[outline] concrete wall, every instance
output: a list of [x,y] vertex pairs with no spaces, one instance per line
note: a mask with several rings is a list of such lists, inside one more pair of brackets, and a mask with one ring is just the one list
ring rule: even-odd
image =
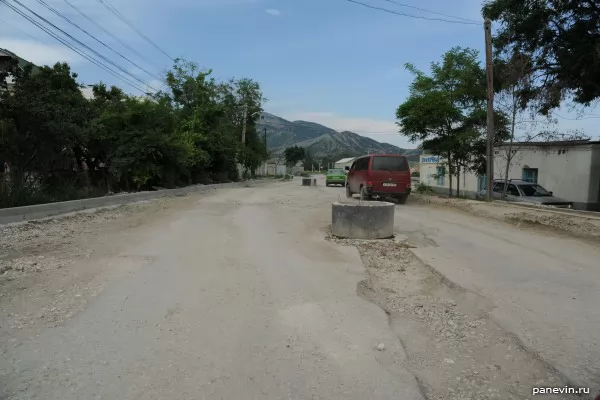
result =
[[0,209],[0,225],[42,218],[100,207],[116,206],[141,201],[171,196],[183,195],[194,192],[203,192],[218,188],[224,188],[239,187],[246,183],[232,183],[205,185],[197,185],[176,189],[134,193],[70,201]]
[[257,171],[257,175],[262,176],[270,176],[279,175],[281,176],[289,173],[292,174],[299,174],[304,171],[304,167],[300,166],[295,166],[291,168],[280,164],[269,163],[267,164],[263,164]]
[[600,211],[600,145],[595,143],[592,147],[592,152],[591,171],[590,175],[589,198],[589,210]]
[[[583,144],[585,145],[545,146],[534,146],[522,145],[516,149],[512,159],[508,175],[509,179],[522,179],[523,168],[534,168],[538,170],[538,184],[551,191],[557,196],[574,202],[574,208],[581,209],[597,209],[599,205],[600,169],[600,145],[594,144]],[[494,178],[504,178],[507,156],[507,148],[495,148]]]

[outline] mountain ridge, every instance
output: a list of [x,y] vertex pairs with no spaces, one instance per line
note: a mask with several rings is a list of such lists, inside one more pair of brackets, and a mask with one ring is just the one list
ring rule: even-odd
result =
[[371,153],[388,154],[405,154],[411,160],[417,160],[420,153],[419,149],[404,149],[388,143],[383,143],[350,131],[339,132],[333,129],[317,123],[303,120],[289,121],[270,113],[264,113],[262,119],[256,124],[259,132],[266,132],[268,149],[275,155],[281,155],[285,148],[296,145],[304,148],[315,158],[353,157]]

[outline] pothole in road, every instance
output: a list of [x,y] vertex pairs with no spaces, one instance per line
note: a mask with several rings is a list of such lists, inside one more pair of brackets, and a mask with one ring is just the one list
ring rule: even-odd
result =
[[[454,285],[430,267],[423,263],[412,253],[410,245],[400,240],[391,239],[371,241],[332,238],[328,233],[325,239],[346,246],[356,246],[367,272],[367,279],[357,285],[358,295],[379,306],[388,314],[390,326],[407,352],[409,368],[418,380],[426,398],[439,400],[472,399],[531,399],[533,387],[564,387],[563,379],[552,368],[541,361],[536,355],[526,351],[515,337],[505,331],[489,317],[494,306],[485,298]],[[561,399],[560,394],[551,398]]]

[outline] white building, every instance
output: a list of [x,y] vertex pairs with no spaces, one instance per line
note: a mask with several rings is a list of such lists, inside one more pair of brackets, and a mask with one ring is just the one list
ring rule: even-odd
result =
[[351,166],[356,157],[351,157],[353,158],[346,158],[339,160],[336,163],[335,161],[334,168],[346,169],[345,168],[346,166],[349,167]]
[[[450,183],[450,177],[447,170],[446,162],[442,157],[424,154],[420,156],[420,182],[432,187],[436,193],[444,194],[448,194]],[[479,177],[468,171],[461,171],[459,192],[460,196],[474,197],[476,192],[485,188],[485,181],[484,177]],[[452,176],[453,197],[456,195],[456,176]]]
[[[508,179],[521,179],[537,183],[546,189],[553,192],[556,196],[573,202],[574,209],[600,211],[600,142],[583,141],[546,142],[514,143],[511,151],[513,155],[510,163]],[[447,194],[449,186],[449,180],[444,161],[440,156],[422,155],[420,159],[420,181],[430,186],[438,193]],[[485,189],[486,176],[478,176],[470,172],[462,171],[460,178],[460,196],[472,197],[477,192]],[[494,148],[494,179],[504,179],[506,171],[508,144]],[[456,189],[456,177],[452,175],[454,194]]]
[[[510,165],[508,179],[522,179],[538,183],[558,197],[574,202],[574,209],[600,211],[600,142],[594,142],[586,140],[579,141],[520,143],[513,144],[513,154]],[[494,176],[498,178],[504,177],[507,160],[508,145],[494,149]]]

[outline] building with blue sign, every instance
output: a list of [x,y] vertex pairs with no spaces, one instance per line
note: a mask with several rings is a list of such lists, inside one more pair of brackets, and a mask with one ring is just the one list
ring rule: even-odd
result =
[[[436,193],[447,194],[450,186],[450,178],[447,172],[446,160],[440,156],[424,154],[420,156],[420,182],[432,187]],[[481,186],[485,184],[485,179],[478,177],[474,174],[467,171],[461,172],[459,193],[462,196],[474,197],[477,191],[482,190]],[[456,177],[453,175],[453,194],[456,195]]]
[[[511,150],[512,154],[509,170],[508,179],[518,179],[537,183],[549,191],[553,192],[556,196],[572,202],[574,209],[600,211],[600,143],[587,140],[575,141],[513,143]],[[436,193],[448,194],[450,177],[447,171],[446,162],[442,157],[424,154],[420,158],[420,182],[432,187]],[[461,196],[474,197],[477,192],[485,190],[486,176],[480,176],[468,171],[461,171],[459,192]],[[509,145],[504,145],[494,148],[494,179],[505,179]],[[453,195],[456,195],[456,177],[452,176]]]

